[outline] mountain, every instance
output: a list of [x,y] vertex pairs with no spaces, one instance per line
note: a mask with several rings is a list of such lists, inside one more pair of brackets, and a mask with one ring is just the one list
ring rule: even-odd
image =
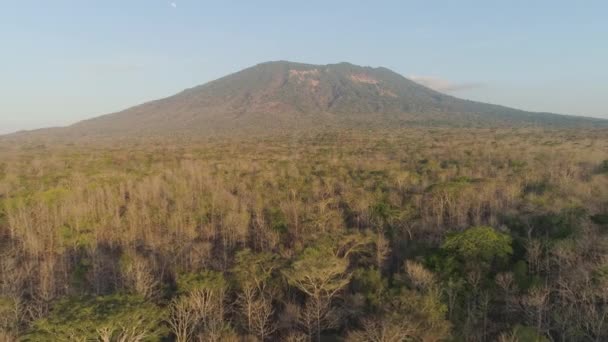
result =
[[188,133],[201,134],[221,134],[247,131],[264,132],[287,130],[332,127],[342,128],[363,127],[388,127],[418,125],[430,125],[470,127],[527,126],[568,127],[591,127],[595,125],[608,126],[608,120],[596,119],[544,113],[533,113],[501,106],[465,100],[437,92],[412,81],[386,68],[362,67],[347,63],[316,65],[280,61],[263,63],[196,87],[185,90],[173,96],[139,105],[120,112],[83,121],[62,129],[62,134],[72,136],[174,134]]

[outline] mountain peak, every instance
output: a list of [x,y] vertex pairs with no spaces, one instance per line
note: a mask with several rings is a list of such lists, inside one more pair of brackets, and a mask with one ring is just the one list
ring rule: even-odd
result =
[[247,131],[270,132],[274,130],[297,129],[313,129],[319,127],[373,127],[417,125],[483,126],[543,125],[547,126],[590,125],[605,125],[608,121],[541,113],[532,113],[500,106],[459,99],[427,88],[383,67],[364,67],[345,62],[323,65],[306,64],[288,61],[271,61],[262,63],[199,86],[188,89],[171,97],[147,103],[116,113],[80,122],[67,128],[64,132],[80,135],[153,134],[184,132],[207,134],[229,133]]

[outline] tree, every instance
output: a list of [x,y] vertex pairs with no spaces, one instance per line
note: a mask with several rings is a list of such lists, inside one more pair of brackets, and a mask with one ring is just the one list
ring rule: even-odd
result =
[[121,256],[120,265],[123,276],[125,286],[133,293],[148,299],[153,299],[160,296],[160,284],[154,273],[154,269],[150,261],[134,252],[126,253]]
[[274,317],[275,311],[273,307],[272,302],[269,298],[263,296],[254,300],[252,304],[251,324],[250,331],[256,335],[261,341],[265,341],[270,336],[279,328]]
[[416,336],[417,327],[401,317],[396,317],[393,319],[388,319],[381,317],[377,318],[369,318],[363,320],[361,329],[352,332],[347,335],[346,341],[351,342],[400,342],[410,340],[414,340]]
[[498,338],[498,342],[550,342],[545,336],[541,335],[532,327],[524,326],[520,325],[516,325],[510,332],[506,332],[501,334]]
[[194,336],[202,336],[209,341],[218,341],[228,332],[230,328],[225,319],[225,309],[224,304],[227,284],[222,274],[217,272],[207,271],[201,273],[185,274],[178,277],[178,292],[180,296],[174,299],[169,306],[169,324],[178,341],[189,341]]
[[304,312],[305,320],[315,325],[307,327],[311,336],[316,334],[316,339],[320,341],[320,334],[323,329],[331,327],[335,324],[333,313],[331,309],[331,301],[350,281],[351,275],[347,273],[348,261],[347,259],[336,256],[332,250],[325,246],[319,246],[315,247],[309,247],[292,263],[291,267],[283,272],[289,284],[304,292],[308,297]]
[[543,333],[543,324],[546,319],[545,315],[548,310],[549,306],[550,289],[545,287],[536,287],[531,289],[527,295],[523,297],[521,302],[525,312],[529,318],[530,322],[534,324],[538,333]]
[[497,259],[503,259],[511,255],[513,251],[511,245],[511,236],[497,231],[491,227],[483,226],[469,228],[462,232],[448,236],[442,246],[445,251],[456,254],[469,264],[476,264],[480,262],[486,265]]
[[400,312],[404,315],[411,317],[411,319],[418,328],[417,335],[421,340],[428,341],[435,341],[442,340],[449,336],[451,325],[446,316],[448,309],[441,299],[441,289],[436,276],[419,263],[411,261],[406,261],[405,266],[405,270],[408,277],[411,289],[403,289],[401,294],[393,304],[396,312]]
[[163,310],[139,297],[119,295],[101,297],[63,300],[53,307],[50,315],[46,318],[35,321],[30,331],[25,337],[24,341],[63,341],[86,340],[117,341],[142,341],[152,339],[158,339],[166,334],[166,330],[162,323],[163,317]]
[[[480,226],[470,228],[464,231],[450,235],[446,238],[441,248],[445,257],[443,267],[443,276],[453,283],[460,283],[469,285],[460,289],[465,299],[463,308],[466,315],[463,321],[465,338],[474,338],[468,334],[478,334],[477,338],[485,338],[488,311],[490,298],[487,291],[488,287],[495,286],[490,277],[494,266],[507,261],[509,256],[513,253],[510,236],[499,232],[491,227]],[[453,313],[455,301],[450,300],[451,306],[449,311]],[[449,296],[454,297],[453,292]]]
[[394,291],[391,296],[387,296],[378,313],[362,320],[362,328],[348,335],[347,341],[357,341],[392,342],[413,340],[418,341],[436,341],[443,340],[450,335],[451,323],[446,319],[447,307],[441,300],[441,290],[435,275],[420,264],[412,261],[406,261],[405,266],[407,281],[402,286]]
[[219,316],[220,306],[219,300],[217,297],[218,293],[212,289],[206,288],[199,288],[193,290],[187,294],[174,299],[169,306],[169,317],[168,322],[175,335],[178,342],[184,342],[191,341],[193,337],[202,332],[206,332],[213,333],[222,330],[223,321],[223,317]]
[[250,249],[246,249],[237,253],[236,258],[236,264],[232,271],[240,288],[240,292],[238,295],[237,302],[245,319],[247,331],[251,334],[256,334],[262,341],[276,330],[276,325],[271,318],[274,313],[271,297],[267,292],[267,284],[276,268],[279,266],[279,260],[273,255],[269,253],[263,253],[255,254]]
[[198,325],[202,319],[202,314],[204,310],[197,306],[190,296],[183,296],[185,297],[175,298],[169,305],[169,312],[168,323],[174,335],[177,342],[186,342],[192,339],[196,331]]
[[378,311],[385,303],[386,298],[388,295],[388,279],[384,278],[381,271],[376,268],[364,268],[358,268],[353,274],[353,279],[351,283],[351,288],[356,294],[364,297],[366,309],[370,311]]
[[[5,334],[6,336],[10,336],[18,332],[18,326],[22,317],[22,313],[20,308],[20,304],[18,300],[13,298],[5,297],[0,297],[0,341],[3,339],[1,334]],[[7,337],[6,340],[10,340]]]

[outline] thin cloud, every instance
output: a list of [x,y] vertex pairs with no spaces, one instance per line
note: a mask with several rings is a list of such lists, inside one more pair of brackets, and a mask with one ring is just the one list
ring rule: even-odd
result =
[[175,2],[171,2],[169,3],[171,7],[176,8],[177,8],[177,3]]
[[480,83],[474,83],[470,82],[458,83],[454,82],[444,79],[432,76],[426,76],[412,75],[408,77],[413,81],[427,87],[440,92],[455,92],[465,90],[473,89],[483,87],[484,85]]

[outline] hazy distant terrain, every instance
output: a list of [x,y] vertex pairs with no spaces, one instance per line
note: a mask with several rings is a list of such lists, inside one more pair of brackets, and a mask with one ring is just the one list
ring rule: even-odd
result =
[[486,127],[531,126],[554,127],[579,127],[608,126],[608,120],[523,111],[506,107],[459,99],[427,88],[385,68],[362,67],[346,63],[323,65],[312,65],[280,61],[260,64],[197,87],[192,88],[170,97],[136,106],[123,111],[80,122],[66,128],[38,131],[37,133],[72,137],[85,136],[132,136],[190,134],[198,135],[247,133],[272,133],[284,131],[336,128],[374,128],[410,126]]

